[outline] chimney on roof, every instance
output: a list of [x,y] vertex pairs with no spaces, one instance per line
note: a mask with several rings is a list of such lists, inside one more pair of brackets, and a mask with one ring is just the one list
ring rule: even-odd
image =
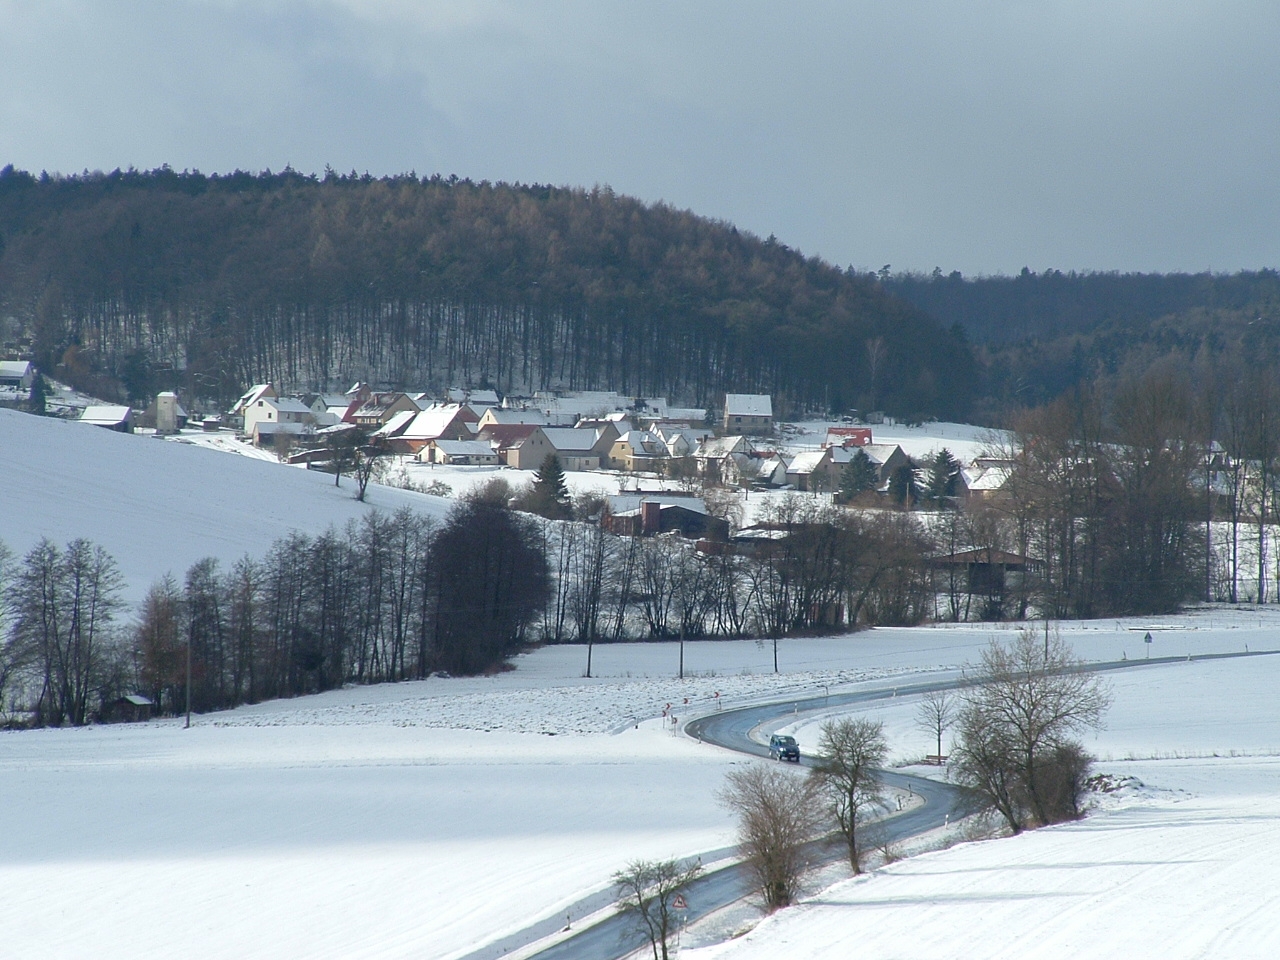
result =
[[645,500],[640,504],[641,536],[652,536],[658,534],[660,527],[660,517],[661,503],[657,501]]

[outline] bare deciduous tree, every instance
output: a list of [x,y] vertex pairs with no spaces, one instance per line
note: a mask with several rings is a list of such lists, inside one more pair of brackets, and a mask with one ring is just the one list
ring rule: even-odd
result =
[[1068,735],[1099,724],[1111,698],[1101,678],[1080,669],[1081,664],[1057,634],[1042,639],[1027,629],[1008,645],[994,640],[983,653],[977,683],[963,694],[956,771],[959,779],[982,794],[1004,817],[1015,834],[1029,824],[1046,824],[1078,816],[1080,790],[1089,761],[1082,747]]
[[949,690],[928,691],[923,697],[917,709],[916,718],[917,725],[936,737],[936,755],[940,758],[944,756],[942,746],[944,733],[955,719],[958,704],[956,694]]
[[669,942],[677,924],[674,902],[677,895],[687,888],[702,872],[700,860],[689,864],[674,859],[661,861],[636,860],[629,863],[626,868],[614,874],[613,881],[617,891],[617,902],[621,912],[631,914],[648,937],[653,951],[654,960],[669,960]]
[[810,775],[825,793],[838,829],[845,841],[851,870],[856,874],[861,873],[861,851],[858,845],[858,825],[869,810],[883,801],[883,790],[877,775],[878,768],[883,765],[887,751],[882,722],[864,719],[842,718],[822,723],[817,758]]
[[806,843],[816,835],[823,819],[819,785],[811,779],[772,765],[753,764],[729,774],[719,799],[738,817],[740,849],[753,874],[768,910],[772,911],[793,903],[798,895],[800,882],[809,865],[806,853]]

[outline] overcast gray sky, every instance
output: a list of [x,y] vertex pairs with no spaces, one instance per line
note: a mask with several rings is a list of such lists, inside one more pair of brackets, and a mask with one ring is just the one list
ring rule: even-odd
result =
[[0,0],[0,163],[66,173],[119,167],[275,170],[443,173],[482,179],[592,186],[598,184],[728,221],[843,266],[995,273],[1031,269],[1218,270],[1280,266],[1280,7],[1276,2],[1036,2],[1032,0],[782,2],[531,2],[396,0]]

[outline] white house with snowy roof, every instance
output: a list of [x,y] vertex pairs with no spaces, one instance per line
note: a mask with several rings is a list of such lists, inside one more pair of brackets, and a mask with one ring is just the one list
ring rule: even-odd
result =
[[16,361],[0,360],[0,386],[7,386],[22,390],[29,390],[33,384],[35,373],[35,369],[29,361],[21,360]]
[[724,433],[732,435],[753,435],[770,434],[773,430],[773,413],[770,395],[726,394],[723,424]]
[[91,405],[84,408],[77,422],[93,425],[118,432],[131,433],[133,429],[133,412],[131,407],[122,405]]
[[281,435],[299,435],[315,427],[315,421],[311,408],[299,400],[287,398],[261,396],[242,408],[242,415],[244,420],[243,433],[253,439],[254,445],[271,444]]
[[469,466],[494,466],[500,463],[498,453],[489,442],[478,440],[455,440],[437,439],[431,441],[424,451],[425,459],[433,463]]

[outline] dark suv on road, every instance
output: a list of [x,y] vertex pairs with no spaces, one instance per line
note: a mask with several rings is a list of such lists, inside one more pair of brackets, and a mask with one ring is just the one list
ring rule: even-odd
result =
[[769,744],[770,758],[778,760],[787,760],[799,763],[800,756],[798,744],[794,737],[776,734],[771,736]]

